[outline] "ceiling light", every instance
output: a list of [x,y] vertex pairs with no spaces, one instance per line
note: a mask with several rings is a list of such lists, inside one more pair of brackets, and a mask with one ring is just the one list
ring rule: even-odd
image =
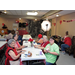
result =
[[37,15],[39,13],[35,12],[27,12],[27,15]]
[[21,20],[21,18],[18,19]]
[[57,13],[56,17],[60,16],[58,15]]
[[35,21],[37,20],[36,18]]
[[6,13],[6,12],[7,11],[3,12]]

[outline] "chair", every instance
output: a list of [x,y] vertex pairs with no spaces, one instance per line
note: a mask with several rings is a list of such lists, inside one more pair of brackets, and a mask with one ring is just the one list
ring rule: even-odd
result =
[[0,49],[0,65],[4,65],[5,64],[5,60],[6,58],[5,53],[7,48],[7,44],[6,43],[4,47],[1,51]]
[[54,64],[52,65],[58,65],[56,63],[59,58],[59,55],[58,55]]
[[65,52],[69,54],[69,57],[73,52],[72,46],[73,48],[72,44],[70,47],[65,49]]

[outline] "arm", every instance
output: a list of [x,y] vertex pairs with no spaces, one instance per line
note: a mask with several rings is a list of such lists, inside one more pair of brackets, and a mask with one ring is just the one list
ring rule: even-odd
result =
[[20,50],[18,51],[16,52],[18,53],[25,52],[27,50]]
[[20,46],[21,47],[15,49],[20,50],[26,46]]
[[14,52],[11,50],[10,50],[8,54],[12,57],[12,59],[16,60],[17,59],[19,58],[22,53],[23,52],[20,53],[16,56]]
[[44,47],[36,47],[39,49],[44,49]]
[[54,52],[46,51],[49,53],[55,55],[60,55],[58,53]]
[[64,44],[66,41],[66,37],[64,40]]
[[40,47],[42,46],[40,45],[34,45],[35,48]]
[[43,39],[39,39],[40,40],[36,42],[38,43],[43,43]]

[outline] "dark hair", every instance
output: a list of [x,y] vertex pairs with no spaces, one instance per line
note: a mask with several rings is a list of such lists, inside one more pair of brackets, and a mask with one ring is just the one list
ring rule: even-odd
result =
[[66,35],[68,35],[68,31],[66,31]]
[[8,30],[8,34],[12,33],[11,32],[11,30]]
[[16,35],[18,36],[19,35],[15,34],[13,36],[13,40]]
[[54,37],[51,37],[49,38],[55,40]]

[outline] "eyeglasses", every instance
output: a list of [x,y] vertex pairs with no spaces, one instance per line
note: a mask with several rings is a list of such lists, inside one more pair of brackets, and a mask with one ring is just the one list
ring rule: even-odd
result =
[[50,40],[48,41],[52,41],[54,40]]

